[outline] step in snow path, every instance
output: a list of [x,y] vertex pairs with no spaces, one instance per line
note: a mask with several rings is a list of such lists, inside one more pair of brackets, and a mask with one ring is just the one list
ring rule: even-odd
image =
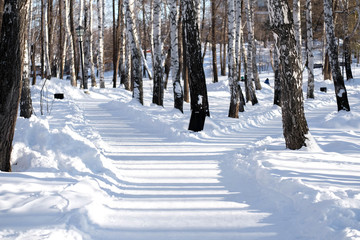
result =
[[[106,100],[93,100],[82,104],[85,117],[88,122],[100,135],[105,144],[103,150],[104,155],[111,160],[112,172],[123,181],[121,197],[113,200],[111,204],[94,206],[94,211],[89,213],[92,223],[100,227],[94,233],[97,237],[104,234],[105,238],[128,239],[253,239],[266,239],[276,235],[267,219],[272,213],[262,212],[242,202],[231,200],[238,198],[241,193],[230,191],[227,187],[229,179],[225,179],[222,170],[222,163],[235,148],[244,148],[247,140],[239,138],[225,140],[213,143],[209,142],[179,142],[171,140],[164,136],[155,129],[145,129],[124,114],[106,109]],[[242,183],[232,183],[236,185]]]

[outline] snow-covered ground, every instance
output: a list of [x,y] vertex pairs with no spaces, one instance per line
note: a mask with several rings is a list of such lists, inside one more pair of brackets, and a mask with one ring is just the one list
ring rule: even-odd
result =
[[[36,115],[29,120],[19,118],[17,123],[12,157],[13,173],[0,173],[0,239],[116,239],[197,240],[226,239],[321,240],[360,239],[360,77],[346,83],[352,112],[337,112],[334,90],[331,81],[323,81],[319,71],[316,76],[316,100],[305,100],[306,116],[313,139],[310,146],[297,151],[286,150],[282,134],[281,109],[272,105],[273,91],[273,73],[261,72],[262,83],[268,76],[272,85],[256,92],[260,103],[255,106],[247,105],[239,119],[228,119],[229,91],[226,77],[221,77],[219,83],[214,84],[207,75],[211,118],[207,118],[204,131],[197,133],[186,131],[190,117],[189,104],[184,105],[184,115],[173,109],[171,84],[165,95],[165,107],[159,107],[151,104],[151,82],[145,78],[145,107],[131,99],[131,94],[122,88],[111,89],[111,73],[107,73],[107,89],[92,88],[87,95],[81,90],[70,87],[70,82],[54,79],[46,83],[44,110],[45,114],[40,116],[40,84],[32,88],[33,102]],[[65,100],[53,100],[53,93],[65,92]],[[319,87],[328,87],[328,93],[319,92]],[[360,76],[360,70],[354,66],[354,76]],[[306,94],[306,72],[304,90]]]

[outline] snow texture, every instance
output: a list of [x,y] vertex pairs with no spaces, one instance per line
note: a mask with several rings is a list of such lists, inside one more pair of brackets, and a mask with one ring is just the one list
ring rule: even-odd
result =
[[[144,78],[144,106],[132,99],[131,93],[121,88],[111,89],[112,73],[105,73],[106,89],[90,88],[88,94],[70,86],[70,82],[53,79],[46,83],[48,102],[51,113],[44,116],[39,115],[40,84],[32,87],[34,108],[37,115],[27,120],[19,118],[17,122],[12,157],[13,173],[0,172],[0,239],[65,239],[69,240],[92,239],[200,240],[234,239],[281,240],[304,239],[351,240],[360,239],[360,156],[360,78],[346,83],[352,106],[352,112],[337,112],[332,82],[323,81],[320,70],[315,71],[315,99],[305,100],[305,110],[311,134],[307,135],[307,146],[298,151],[286,150],[282,132],[280,108],[272,105],[273,89],[266,84],[257,94],[260,104],[253,106],[247,105],[237,120],[227,117],[229,93],[227,77],[220,77],[219,83],[211,83],[211,61],[205,60],[209,98],[212,108],[212,117],[207,120],[204,131],[197,133],[186,131],[190,115],[189,104],[184,105],[184,115],[173,109],[173,89],[165,91],[164,108],[151,104],[151,93],[152,81]],[[268,79],[273,87],[273,73],[261,72],[261,79]],[[65,100],[53,100],[52,96],[58,92],[65,92]],[[319,92],[319,87],[328,87],[328,93]],[[354,76],[360,75],[360,69],[354,67]]]

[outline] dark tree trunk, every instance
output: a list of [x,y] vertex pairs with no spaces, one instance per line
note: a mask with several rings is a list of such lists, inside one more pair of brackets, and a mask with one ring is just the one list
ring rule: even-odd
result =
[[215,0],[212,0],[211,3],[211,30],[212,36],[211,40],[212,48],[212,57],[213,75],[213,81],[214,83],[218,82],[218,74],[217,63],[216,44],[216,11]]
[[44,0],[41,0],[41,22],[40,39],[41,45],[40,60],[41,64],[40,71],[41,79],[44,79],[45,75],[44,76],[45,61],[45,57],[44,40],[44,28],[47,27],[43,25],[45,25],[44,4]]
[[347,80],[353,79],[353,76],[351,66],[352,60],[351,55],[351,51],[350,40],[347,36],[344,40],[343,44],[343,48],[345,61],[345,66],[346,76]]
[[323,70],[324,80],[332,80],[332,76],[330,64],[329,58],[328,51],[326,51],[324,63]]
[[2,23],[3,14],[4,4],[4,0],[0,0],[0,33],[1,35]]
[[332,5],[332,0],[324,0],[324,15],[326,31],[327,48],[329,55],[330,65],[332,70],[332,74],[335,90],[336,99],[337,101],[338,111],[344,110],[346,111],[350,111],[350,108],[348,100],[346,88],[344,82],[343,76],[341,75],[341,71],[338,59],[338,47],[335,40],[335,36],[333,20]]
[[32,85],[35,85],[36,83],[37,74],[36,69],[36,44],[32,44],[31,47],[31,57],[32,71],[33,75],[32,76],[33,80],[32,78]]
[[[190,98],[189,79],[189,69],[187,61],[186,41],[185,36],[185,27],[183,23],[182,26],[182,32],[183,58],[183,69],[182,73],[184,84],[184,101],[188,103],[190,102]],[[185,14],[183,13],[185,12],[181,11],[182,14]]]
[[285,0],[268,0],[269,15],[272,29],[277,36],[276,38],[278,42],[279,50],[278,48],[281,65],[281,84],[282,94],[281,99],[282,110],[283,132],[287,148],[294,150],[299,149],[306,145],[308,131],[308,127],[304,112],[303,101],[301,60],[297,50],[297,46],[294,34],[292,15],[289,7]]
[[210,116],[207,92],[205,75],[202,62],[201,47],[199,35],[199,29],[197,24],[197,20],[195,6],[195,0],[185,0],[180,2],[183,6],[183,17],[185,45],[186,52],[187,58],[187,65],[189,69],[189,81],[191,100],[191,108],[192,112],[189,126],[189,130],[194,131],[202,131],[204,126],[206,116]]
[[280,70],[280,66],[278,52],[276,48],[275,48],[273,56],[274,77],[274,105],[277,105],[281,107],[281,87]]
[[0,120],[0,171],[5,171],[10,172],[11,170],[10,158],[12,149],[12,143],[14,135],[21,90],[22,68],[24,48],[24,36],[26,24],[25,22],[27,11],[27,0],[5,0],[5,7],[3,16],[2,29],[0,36]]

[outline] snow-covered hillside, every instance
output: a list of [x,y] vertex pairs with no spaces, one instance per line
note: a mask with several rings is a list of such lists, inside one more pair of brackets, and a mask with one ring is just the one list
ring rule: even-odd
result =
[[[151,104],[151,82],[145,78],[145,107],[133,101],[130,93],[121,88],[111,89],[111,72],[107,78],[107,89],[92,88],[87,95],[81,90],[70,87],[69,81],[53,79],[46,83],[45,116],[40,116],[40,85],[32,87],[33,103],[36,114],[29,121],[19,117],[16,128],[12,160],[13,173],[0,173],[0,239],[118,239],[195,240],[228,239],[321,240],[360,239],[360,77],[346,83],[352,112],[337,112],[333,86],[330,81],[323,81],[319,71],[316,80],[315,100],[305,100],[305,110],[312,137],[308,147],[295,152],[285,149],[281,123],[281,109],[272,105],[273,91],[273,73],[263,72],[261,76],[262,82],[268,77],[272,86],[263,84],[263,89],[256,92],[260,103],[254,106],[248,105],[238,119],[228,119],[229,91],[226,77],[220,78],[220,82],[215,84],[208,78],[208,87],[211,118],[207,118],[204,131],[197,133],[187,131],[190,114],[188,103],[183,114],[173,109],[172,88],[166,91],[164,108]],[[53,100],[53,93],[64,92],[64,100]],[[318,91],[320,87],[328,87],[327,93]],[[359,77],[360,69],[355,68],[354,75]],[[303,89],[306,93],[306,76]]]

